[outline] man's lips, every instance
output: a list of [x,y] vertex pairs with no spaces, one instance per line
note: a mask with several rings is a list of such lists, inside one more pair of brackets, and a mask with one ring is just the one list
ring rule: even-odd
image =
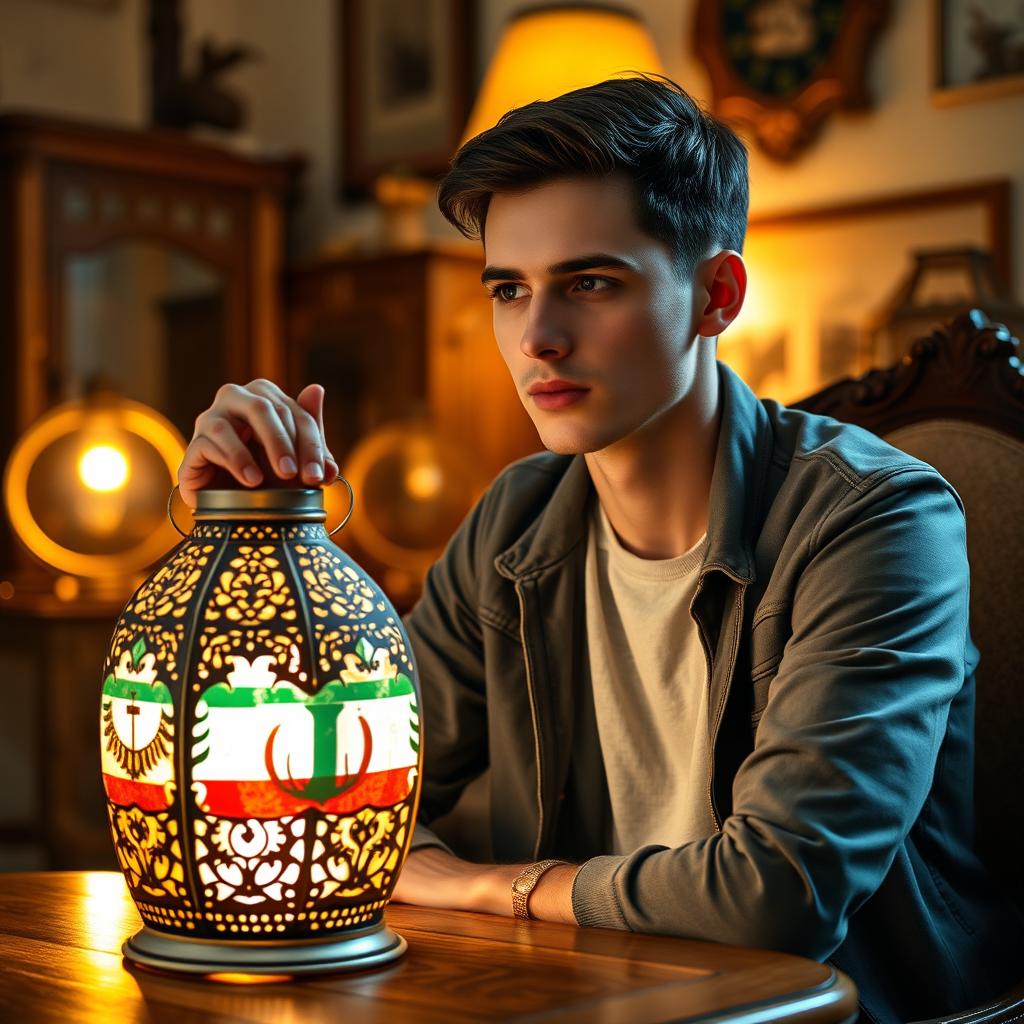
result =
[[546,394],[550,394],[562,392],[588,391],[589,388],[572,382],[560,379],[549,380],[551,381],[536,382],[528,387],[527,393],[531,395]]
[[591,389],[560,379],[550,381],[536,382],[528,388],[528,392],[538,408],[545,410],[553,410],[566,408],[585,398]]

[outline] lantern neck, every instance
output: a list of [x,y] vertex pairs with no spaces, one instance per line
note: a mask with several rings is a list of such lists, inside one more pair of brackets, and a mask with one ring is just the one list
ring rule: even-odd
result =
[[270,488],[240,489],[205,489],[197,491],[197,505],[193,513],[194,521],[230,520],[237,521],[324,522],[326,518],[323,491],[319,488]]

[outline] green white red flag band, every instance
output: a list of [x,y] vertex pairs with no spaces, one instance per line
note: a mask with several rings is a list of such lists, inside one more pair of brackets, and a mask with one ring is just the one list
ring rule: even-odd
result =
[[[237,818],[270,818],[298,814],[311,807],[332,813],[349,813],[367,806],[390,806],[405,798],[412,789],[418,755],[419,721],[412,681],[401,672],[388,677],[331,681],[311,695],[277,676],[270,656],[260,656],[251,663],[236,655],[227,680],[205,689],[196,707],[191,753],[193,795],[201,809],[212,815]],[[108,741],[103,751],[103,772],[108,798],[122,806],[134,803],[147,810],[167,808],[173,799],[173,774],[170,751],[173,709],[167,687],[156,681],[149,655],[139,667],[124,658],[104,685],[103,714]]]

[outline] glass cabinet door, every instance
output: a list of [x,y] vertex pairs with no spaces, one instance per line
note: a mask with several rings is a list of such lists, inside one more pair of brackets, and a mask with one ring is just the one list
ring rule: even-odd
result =
[[106,385],[125,397],[145,403],[166,415],[188,439],[196,415],[208,406],[218,386],[228,379],[226,363],[226,289],[222,275],[185,251],[154,242],[128,240],[95,251],[71,253],[64,259],[61,320],[62,367],[59,400],[81,397],[97,384]]

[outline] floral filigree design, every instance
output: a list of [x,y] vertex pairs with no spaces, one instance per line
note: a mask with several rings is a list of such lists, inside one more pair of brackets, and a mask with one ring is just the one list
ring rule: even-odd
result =
[[232,541],[259,541],[270,540],[279,541],[282,536],[280,527],[272,524],[262,524],[240,523],[232,526],[231,537]]
[[325,545],[295,544],[297,560],[310,602],[310,610],[317,618],[326,618],[330,613],[348,622],[361,622],[383,608],[380,592],[353,568],[334,555]]
[[336,898],[363,898],[372,894],[389,895],[394,884],[396,871],[404,848],[411,808],[408,800],[393,807],[382,809],[367,807],[353,815],[341,817],[327,816],[317,822],[316,835],[312,848],[311,885],[307,906],[313,906],[332,896]]
[[215,548],[214,544],[199,544],[184,542],[176,551],[134,595],[130,605],[131,612],[147,623],[169,616],[179,618],[186,614],[206,567]]
[[176,622],[172,624],[157,622],[150,623],[134,621],[129,617],[122,617],[115,630],[107,656],[104,672],[104,678],[110,674],[118,663],[124,650],[129,649],[141,638],[145,640],[146,649],[154,654],[157,665],[157,675],[173,683],[178,679],[178,654],[184,639],[184,625]]
[[219,540],[223,539],[228,535],[229,527],[224,524],[216,522],[200,522],[195,524],[190,534],[190,538],[195,540],[204,539],[214,539]]
[[[205,628],[199,638],[200,655],[196,669],[197,676],[204,681],[224,675],[231,668],[231,659],[237,654],[244,653],[250,662],[254,656],[270,655],[279,666],[289,666],[298,659],[305,647],[304,637],[296,626],[285,626],[279,630],[269,627],[245,630],[237,629],[223,629],[213,626]],[[296,663],[296,678],[301,670]],[[304,672],[301,677],[304,682],[305,676]]]
[[257,546],[242,544],[220,573],[206,610],[206,620],[216,620],[222,616],[231,622],[244,627],[257,627],[277,618],[293,621],[296,617],[296,600],[284,571],[279,550],[275,545],[265,544]]
[[362,636],[373,642],[374,646],[388,649],[393,659],[410,675],[414,672],[404,633],[394,615],[389,614],[381,592],[368,580],[325,545],[295,544],[296,559],[308,597],[312,616],[318,666],[321,672],[330,672],[345,662],[358,638]]
[[302,819],[285,818],[276,820],[250,819],[238,821],[205,816],[203,829],[196,828],[195,851],[206,905],[234,903],[250,906],[271,901],[293,906],[303,858],[303,837],[305,823]]
[[323,524],[313,523],[304,523],[285,527],[282,533],[283,540],[291,542],[306,540],[321,540],[326,541],[330,538]]
[[353,658],[352,650],[360,638],[364,638],[375,647],[387,651],[391,662],[411,676],[414,670],[402,630],[398,629],[394,617],[388,616],[383,623],[363,623],[357,631],[344,626],[328,628],[323,623],[315,623],[313,629],[317,650],[318,666],[322,674],[336,672],[343,676],[342,665],[348,666]]
[[149,813],[136,806],[118,807],[108,803],[108,815],[118,862],[134,897],[183,899],[190,906],[182,865],[177,823],[168,811]]
[[[361,903],[369,897],[386,900],[392,890],[407,837],[412,804],[408,799],[392,808],[365,808],[352,815],[306,815],[276,819],[229,820],[204,815],[195,822],[195,855],[203,890],[203,902],[207,911],[256,906],[266,903],[278,904],[288,911]],[[308,890],[302,886],[302,870],[306,853],[306,828],[314,830]]]

